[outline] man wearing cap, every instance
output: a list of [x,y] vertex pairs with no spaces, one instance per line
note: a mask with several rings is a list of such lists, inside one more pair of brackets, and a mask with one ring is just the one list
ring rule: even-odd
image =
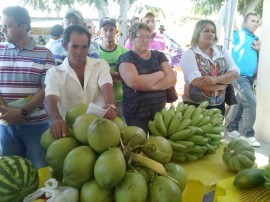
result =
[[54,25],[51,29],[50,38],[48,42],[46,43],[45,47],[49,49],[51,49],[51,44],[56,40],[60,39],[61,36],[63,32],[63,26],[58,24]]
[[[80,11],[72,8],[73,9],[69,9],[66,13],[63,23],[64,30],[65,29],[71,25],[79,25],[84,27],[85,26],[84,19]],[[61,64],[67,55],[67,53],[62,46],[62,39],[59,39],[52,43],[51,47],[50,51],[51,50],[55,58],[56,62],[58,65]],[[98,58],[99,50],[98,51],[98,46],[91,42],[88,52],[88,56],[92,58]]]
[[[150,49],[156,50],[163,51],[166,49],[166,45],[165,41],[164,36],[161,35],[156,32],[155,33],[156,25],[156,14],[154,11],[150,10],[149,10],[145,12],[141,15],[140,21],[147,24],[150,28],[152,35],[150,46]],[[128,39],[125,44],[125,47],[130,50],[131,49],[131,45],[129,39]]]
[[120,77],[116,67],[116,63],[120,55],[121,55],[126,52],[127,52],[127,49],[121,46],[116,44],[116,39],[115,37],[118,32],[116,25],[116,21],[113,19],[106,17],[100,21],[100,31],[102,39],[102,43],[100,47],[100,58],[105,59],[109,64],[110,68],[110,72],[113,79],[113,85],[115,97],[116,105],[118,116],[122,117],[122,94],[123,96],[122,87],[122,81],[121,77]]

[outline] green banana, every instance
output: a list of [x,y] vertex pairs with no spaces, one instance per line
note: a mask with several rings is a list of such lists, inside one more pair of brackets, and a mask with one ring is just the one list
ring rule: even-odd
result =
[[213,114],[222,114],[222,111],[219,109],[217,108],[213,108],[208,110],[213,112]]
[[222,144],[223,143],[219,140],[212,141],[212,139],[209,144],[213,146],[218,146]]
[[164,118],[166,113],[168,110],[165,106],[163,109],[162,107],[162,110],[160,112],[162,116],[162,118]]
[[168,138],[172,140],[174,141],[175,140],[181,140],[191,136],[192,134],[190,129],[186,129],[175,133]]
[[203,135],[204,132],[201,128],[197,127],[196,128],[196,133],[194,134],[199,135]]
[[208,111],[210,110],[206,109],[203,109],[202,113],[204,116],[208,116]]
[[194,143],[190,141],[182,140],[178,140],[174,142],[185,146],[188,148],[195,146],[194,145]]
[[189,105],[185,111],[184,110],[183,117],[184,121],[186,119],[190,119],[192,115],[195,110],[195,106],[193,105]]
[[208,131],[207,132],[211,133],[215,133],[216,134],[224,132],[226,130],[226,126],[222,124],[218,124],[220,125],[217,125],[213,127]]
[[204,116],[202,120],[199,122],[198,122],[196,126],[200,127],[205,125],[209,123],[210,121],[211,123],[211,117],[207,115],[205,116]]
[[181,155],[174,155],[173,153],[172,158],[174,160],[176,160],[182,162],[187,161],[187,157],[184,155],[179,156]]
[[211,139],[210,138],[206,138],[202,136],[198,135],[193,135],[191,136],[186,138],[183,140],[192,141],[194,144],[199,145],[205,145],[210,142]]
[[218,114],[214,114],[211,118],[211,122],[213,125],[214,126],[221,124],[222,124],[223,120],[223,117],[222,119],[218,116],[216,115]]
[[205,133],[204,132],[204,136],[211,139],[211,141],[219,141],[223,139],[223,136],[220,134]]
[[211,111],[209,108],[208,112],[208,116],[212,117],[214,115],[214,111]]
[[213,126],[212,123],[209,123],[205,125],[200,127],[200,129],[204,131],[205,132],[209,132]]
[[167,129],[169,128],[169,125],[173,117],[174,117],[173,114],[172,110],[174,109],[171,108],[167,110],[163,118],[164,124]]
[[167,135],[167,130],[165,126],[161,115],[160,112],[157,112],[154,116],[155,124],[157,127],[157,128],[162,135],[162,136],[166,137]]
[[204,109],[205,108],[208,106],[209,106],[209,102],[208,101],[204,101],[200,103],[198,107],[200,107]]
[[198,115],[193,118],[192,119],[190,125],[193,126],[197,126],[197,124],[203,120],[204,116],[203,114],[200,114]]
[[184,102],[179,102],[176,108],[176,112],[184,112],[187,107],[188,107],[188,105],[183,103]]
[[202,114],[203,108],[199,107],[196,107],[196,108],[193,113],[191,117],[191,119],[193,119],[200,114]]
[[206,144],[207,150],[207,152],[211,154],[215,153],[216,149],[211,145],[210,144]]
[[185,153],[187,152],[183,152],[174,150],[173,151],[172,155],[177,156],[185,156]]
[[177,128],[180,123],[182,119],[182,114],[180,113],[176,113],[172,120],[171,121],[168,128],[168,134],[169,136],[175,133],[177,129]]
[[183,152],[187,151],[187,147],[185,145],[179,144],[169,139],[168,140],[170,143],[172,147],[173,151],[178,151]]
[[189,154],[197,157],[198,159],[204,156],[204,153],[198,153],[190,151],[189,151],[185,154]]
[[197,156],[191,153],[185,153],[186,156],[188,161],[195,161],[199,159]]
[[155,124],[155,122],[150,120],[148,123],[148,127],[151,134],[151,135],[158,136],[163,136],[156,127]]
[[193,126],[189,126],[186,128],[191,130],[191,134],[194,135],[197,131],[197,127]]
[[203,146],[195,145],[189,149],[189,152],[200,153],[204,154],[207,150],[207,148]]
[[176,130],[176,132],[182,131],[182,130],[186,129],[189,124],[191,123],[191,119],[184,119],[186,120],[182,120],[179,124]]

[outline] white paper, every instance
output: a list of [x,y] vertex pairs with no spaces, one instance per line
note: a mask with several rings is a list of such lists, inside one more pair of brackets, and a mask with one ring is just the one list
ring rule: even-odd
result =
[[86,113],[88,114],[92,114],[98,117],[103,118],[106,113],[108,109],[105,109],[101,107],[100,106],[93,103],[90,103],[89,105]]

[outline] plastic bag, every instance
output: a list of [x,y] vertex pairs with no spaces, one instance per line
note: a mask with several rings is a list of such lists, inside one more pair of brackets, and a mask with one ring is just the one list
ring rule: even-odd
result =
[[37,199],[44,194],[45,194],[46,198],[47,198],[47,202],[78,202],[79,200],[79,191],[76,189],[72,187],[64,186],[58,186],[58,181],[52,178],[45,182],[45,187],[39,189],[33,193],[29,195],[25,198],[23,202],[31,202],[36,199]]

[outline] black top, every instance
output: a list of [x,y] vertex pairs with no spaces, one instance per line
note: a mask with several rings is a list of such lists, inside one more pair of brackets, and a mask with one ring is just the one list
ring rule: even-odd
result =
[[[144,117],[153,116],[157,112],[161,110],[165,105],[166,101],[166,94],[165,90],[151,91],[136,91],[129,87],[123,80],[122,85],[123,91],[122,108],[122,112],[125,117],[130,118],[140,118]],[[124,54],[120,56],[117,62],[117,70],[122,62],[126,62],[134,64],[137,70],[139,75],[150,74],[154,72],[161,71],[161,67],[160,64],[168,61],[165,55],[161,52],[155,50],[151,50],[151,58],[147,60],[141,58],[133,51],[129,51]]]

